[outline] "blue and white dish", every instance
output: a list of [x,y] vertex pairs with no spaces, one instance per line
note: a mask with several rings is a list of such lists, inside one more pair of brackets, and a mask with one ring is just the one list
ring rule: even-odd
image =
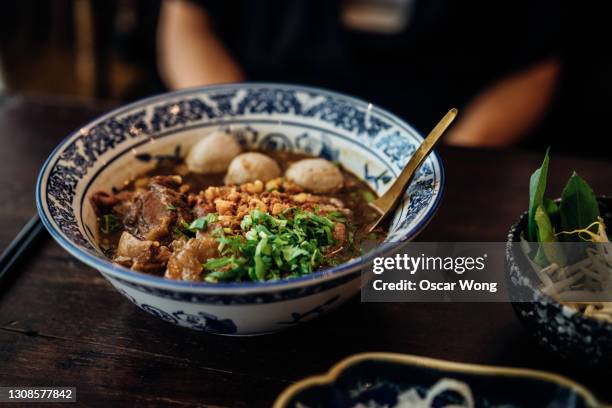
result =
[[[513,307],[519,319],[529,332],[542,347],[555,355],[574,363],[590,366],[595,365],[608,365],[612,363],[612,324],[582,315],[575,309],[561,304],[550,297],[545,295],[539,290],[531,268],[524,253],[518,250],[521,236],[526,229],[527,221],[527,213],[523,213],[509,231],[507,239],[506,254],[506,268]],[[612,219],[612,198],[599,197],[600,210],[607,225],[611,225]]]
[[[352,356],[336,364],[328,373],[301,380],[287,388],[276,400],[273,408],[328,408],[381,407],[390,408],[396,405],[418,407],[472,406],[482,408],[519,408],[540,407],[593,408],[602,406],[586,388],[562,376],[541,371],[457,363],[416,356],[390,353],[365,353]],[[453,383],[469,387],[473,405],[468,404],[459,392],[444,391],[435,385],[442,382]],[[413,398],[406,398],[406,393],[413,393]],[[432,401],[424,403],[428,395]],[[403,403],[398,404],[398,399],[403,399]]]
[[[303,277],[260,283],[237,283],[215,284],[169,280],[132,271],[112,263],[103,256],[96,243],[96,219],[89,197],[93,191],[117,188],[127,179],[150,169],[160,158],[183,157],[193,144],[204,135],[214,130],[229,129],[241,144],[250,147],[296,151],[337,161],[364,180],[379,194],[387,190],[423,139],[411,126],[392,114],[355,98],[324,90],[293,85],[241,83],[198,88],[160,95],[136,102],[102,116],[68,136],[51,154],[40,172],[36,193],[38,210],[43,222],[55,240],[75,257],[98,270],[117,289],[140,308],[166,321],[197,330],[227,335],[253,335],[277,331],[314,318],[342,304],[360,289],[360,270],[373,254]],[[407,196],[393,216],[387,242],[394,243],[409,240],[416,236],[433,216],[441,200],[444,176],[441,160],[436,153],[426,159],[408,190]]]

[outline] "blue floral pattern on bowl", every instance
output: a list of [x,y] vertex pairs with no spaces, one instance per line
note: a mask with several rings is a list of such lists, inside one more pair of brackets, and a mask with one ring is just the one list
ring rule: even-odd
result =
[[[153,307],[164,312],[155,314],[164,320],[207,332],[213,321],[231,321],[236,327],[234,334],[256,334],[280,329],[295,316],[302,316],[309,310],[329,310],[342,303],[357,291],[359,272],[367,260],[364,256],[342,265],[302,277],[273,282],[214,285],[198,282],[171,281],[127,270],[104,259],[96,245],[96,219],[88,198],[95,189],[114,189],[126,178],[135,176],[162,160],[180,160],[194,143],[205,134],[218,129],[230,130],[239,143],[246,148],[298,151],[340,162],[348,169],[362,178],[379,193],[385,192],[423,138],[410,126],[392,114],[357,99],[325,90],[290,85],[246,83],[199,88],[165,94],[136,102],[105,115],[68,136],[49,157],[40,173],[37,188],[37,205],[43,222],[57,241],[77,258],[99,270],[108,280],[142,308],[150,312]],[[387,243],[400,242],[413,238],[432,217],[440,202],[444,180],[443,166],[436,153],[426,160],[392,219]],[[253,306],[274,308],[266,322],[244,316],[244,308]],[[205,320],[207,324],[195,323],[196,318],[176,318],[178,312]],[[333,304],[325,305],[327,300],[339,296]],[[306,314],[309,319],[321,313]]]

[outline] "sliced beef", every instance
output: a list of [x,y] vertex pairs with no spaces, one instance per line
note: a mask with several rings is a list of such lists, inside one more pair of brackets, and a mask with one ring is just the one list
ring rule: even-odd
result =
[[185,195],[180,190],[182,180],[180,176],[157,176],[151,178],[147,188],[136,191],[125,214],[124,224],[136,234],[147,240],[169,242],[177,219],[189,220],[191,216],[186,204]]
[[325,255],[327,258],[341,251],[346,243],[348,237],[347,228],[344,223],[337,222],[334,226],[332,233],[332,235],[335,241],[334,245],[327,248]]
[[170,279],[194,281],[201,280],[201,276],[203,268],[202,265],[206,260],[218,256],[218,241],[208,234],[204,234],[198,233],[197,238],[192,238],[187,241],[180,240],[174,241],[173,245],[174,251],[168,261],[165,277]]
[[133,192],[126,190],[124,190],[117,193],[108,193],[104,191],[98,191],[93,193],[91,197],[91,202],[97,215],[99,216],[113,212],[121,213],[120,208],[126,203],[130,202]]
[[155,272],[163,270],[171,254],[170,250],[166,247],[161,245],[157,242],[146,240],[140,240],[129,233],[124,231],[121,236],[118,245],[116,255],[114,261],[122,265],[137,271],[150,272]]

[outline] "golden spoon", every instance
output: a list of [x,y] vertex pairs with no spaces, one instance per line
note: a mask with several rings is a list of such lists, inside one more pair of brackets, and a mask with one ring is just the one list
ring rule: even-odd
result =
[[458,111],[456,108],[452,108],[437,124],[418,148],[391,187],[380,197],[369,204],[382,215],[368,228],[370,232],[376,228],[396,207],[420,166],[435,146],[441,137],[457,115]]

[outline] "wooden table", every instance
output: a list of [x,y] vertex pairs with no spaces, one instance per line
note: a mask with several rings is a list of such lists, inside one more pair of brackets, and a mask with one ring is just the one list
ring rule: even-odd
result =
[[[170,325],[137,309],[109,285],[96,271],[75,260],[45,235],[13,272],[11,279],[0,288],[0,386],[77,386],[78,401],[89,406],[148,405],[188,406],[194,404],[235,407],[269,406],[284,388],[303,377],[323,372],[339,360],[354,353],[369,351],[401,352],[465,362],[536,368],[565,374],[591,388],[603,400],[612,401],[612,369],[582,370],[570,367],[540,350],[517,321],[509,304],[363,304],[357,299],[326,317],[279,334],[252,338],[229,338],[203,334]],[[467,150],[442,147],[441,153],[447,172],[446,193],[440,211],[419,239],[426,241],[503,241],[508,227],[527,204],[527,179],[543,155],[512,151]],[[34,212],[34,187],[36,176],[45,158],[64,135],[98,115],[102,108],[57,101],[12,97],[0,99],[0,248],[4,248]],[[559,193],[571,170],[576,169],[598,192],[610,194],[611,163],[552,154],[550,192]]]

